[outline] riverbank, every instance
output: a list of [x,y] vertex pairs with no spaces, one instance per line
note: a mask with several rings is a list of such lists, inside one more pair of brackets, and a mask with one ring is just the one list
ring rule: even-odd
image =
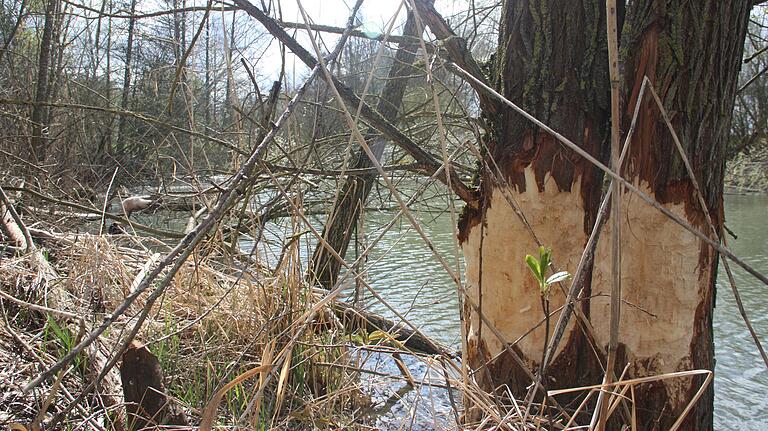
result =
[[[75,429],[81,425],[93,429],[131,429],[131,421],[148,413],[154,423],[191,427],[207,423],[229,427],[247,423],[249,428],[312,429],[319,422],[342,428],[358,422],[363,430],[369,428],[357,418],[371,406],[359,385],[356,360],[342,325],[299,280],[294,253],[287,252],[285,264],[271,273],[230,256],[230,265],[224,264],[224,250],[209,242],[180,267],[156,302],[151,302],[149,293],[138,295],[133,303],[128,302],[136,288],[161,258],[161,254],[149,250],[164,246],[145,238],[125,235],[57,235],[55,239],[36,239],[38,250],[0,258],[0,280],[4,318],[0,323],[0,424],[20,423],[27,429]],[[94,330],[112,311],[124,307],[125,312],[98,338],[59,373],[54,373],[29,393],[22,390]],[[146,318],[126,353],[115,357],[113,347],[120,345],[143,312]],[[95,379],[101,383],[93,389],[88,387]],[[153,405],[153,393],[163,401]],[[117,357],[116,367],[106,365]],[[41,277],[41,266],[48,268]]]
[[726,193],[735,194],[768,194],[768,146],[763,145],[762,147],[756,147],[750,150],[749,154],[740,153],[726,163],[726,173],[724,182]]

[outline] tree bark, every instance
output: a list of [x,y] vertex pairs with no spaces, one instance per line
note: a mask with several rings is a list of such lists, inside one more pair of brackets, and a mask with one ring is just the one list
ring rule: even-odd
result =
[[[379,173],[373,172],[367,174],[347,176],[341,191],[325,224],[323,238],[344,258],[362,209]],[[409,12],[403,32],[405,39],[398,46],[394,61],[389,71],[387,81],[383,89],[377,109],[384,118],[394,123],[400,108],[409,76],[413,74],[413,65],[418,47],[418,32],[416,18],[413,12]],[[314,251],[311,265],[312,269],[311,276],[323,287],[330,288],[335,284],[342,265],[322,244],[318,244]],[[381,161],[388,141],[384,136],[375,137],[370,147],[377,160]],[[373,163],[363,151],[359,150],[356,155],[356,161],[352,169],[364,169],[373,167]],[[368,135],[373,137],[373,130]]]
[[[509,342],[517,339],[544,319],[538,285],[523,261],[526,254],[535,254],[537,243],[509,203],[516,202],[543,246],[551,247],[557,269],[574,271],[597,214],[604,176],[589,163],[510,110],[496,115],[485,113],[493,131],[487,137],[487,163],[500,166],[501,175],[482,171],[479,209],[466,209],[460,221],[460,237],[465,257],[468,292],[477,309],[464,305],[467,345],[465,357],[479,384],[489,391],[507,383],[518,396],[532,383],[485,324],[490,321]],[[623,130],[627,133],[643,76],[647,75],[661,96],[686,150],[718,230],[722,227],[722,189],[725,143],[750,5],[748,0],[686,2],[682,1],[647,0],[632,2],[623,27]],[[617,369],[629,362],[629,377],[641,377],[675,371],[713,368],[712,313],[717,256],[709,247],[628,192],[623,195],[621,205],[623,299],[637,307],[624,307],[621,317]],[[609,96],[604,2],[600,0],[561,2],[553,0],[505,1],[492,81],[499,92],[605,163],[608,154]],[[653,99],[646,94],[623,175],[704,232],[710,232],[690,180]],[[600,384],[605,357],[598,357],[588,344],[593,337],[603,349],[609,341],[610,232],[607,228],[600,241],[577,307],[590,321],[594,333],[588,334],[572,318],[542,382],[549,389]],[[668,429],[703,382],[696,379],[679,379],[639,386],[636,396],[639,429]],[[533,373],[537,370],[547,336],[543,324],[515,345]],[[712,393],[711,389],[687,417],[685,429],[712,429]],[[556,310],[564,301],[564,295],[553,285],[549,309]]]
[[[128,111],[132,70],[133,42],[135,30],[135,20],[136,0],[131,0],[130,7],[130,15],[128,27],[128,32],[125,56],[125,60],[123,76],[123,85],[121,95],[121,101],[120,108],[124,111]],[[119,162],[124,162],[123,158],[126,151],[126,137],[127,117],[121,114],[118,124],[118,130],[116,140],[116,152]]]
[[[488,165],[500,167],[502,179],[490,171],[481,172],[481,207],[476,211],[466,209],[460,221],[460,238],[465,256],[467,284],[471,300],[478,304],[479,311],[464,305],[468,352],[465,356],[481,385],[488,390],[506,382],[517,393],[524,393],[530,381],[479,317],[481,312],[510,342],[515,340],[544,318],[538,286],[525,264],[525,254],[535,254],[538,244],[520,221],[504,195],[511,196],[518,204],[541,243],[552,248],[556,265],[561,269],[575,268],[595,217],[601,192],[602,174],[589,163],[561,145],[551,136],[510,110],[502,110],[498,116],[488,116],[494,133],[487,138]],[[493,83],[506,98],[518,104],[598,158],[604,159],[609,119],[608,83],[604,9],[601,1],[589,0],[564,3],[555,0],[506,2],[502,14],[499,50],[495,59]],[[568,387],[599,380],[597,361],[586,346],[586,336],[571,322],[550,368],[548,383],[556,382],[555,387]],[[542,356],[546,335],[543,325],[519,342],[517,348],[534,372]],[[554,288],[550,300],[553,311],[564,303],[564,295]]]
[[[719,235],[723,225],[723,180],[730,123],[751,4],[749,0],[709,0],[696,2],[648,0],[634,3],[628,11],[627,26],[622,43],[626,53],[624,61],[624,86],[626,105],[623,124],[629,125],[643,77],[647,76],[660,97],[683,147]],[[627,192],[621,200],[622,269],[623,299],[655,315],[651,316],[636,307],[624,307],[620,328],[620,342],[617,366],[629,363],[630,376],[637,377],[694,369],[715,369],[712,324],[718,256],[710,247]],[[653,97],[645,97],[640,109],[635,134],[622,175],[703,233],[711,232],[691,179]],[[701,385],[705,377],[667,381],[638,387],[636,395],[641,401],[638,417],[640,427],[669,429]],[[683,429],[713,429],[713,388],[711,384],[706,393],[686,418]],[[593,295],[609,292],[607,268],[600,266],[593,271]],[[597,297],[590,302],[593,316],[604,316],[609,307],[607,298]],[[609,228],[596,253],[596,263],[607,259],[611,233]],[[607,341],[607,322],[593,319],[599,342]]]
[[45,105],[49,94],[49,79],[50,75],[54,26],[56,22],[55,12],[57,7],[57,0],[49,0],[46,5],[44,26],[39,50],[37,80],[35,95],[35,104],[33,108],[31,116],[32,128],[31,151],[33,160],[40,162],[44,161],[47,154],[47,148],[48,144],[47,139],[42,135],[47,134],[48,124],[48,112],[49,108]]

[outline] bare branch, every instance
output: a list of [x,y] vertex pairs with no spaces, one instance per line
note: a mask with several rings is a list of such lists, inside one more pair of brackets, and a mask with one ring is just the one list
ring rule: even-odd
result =
[[[332,80],[345,102],[353,106],[360,106],[362,117],[372,126],[381,132],[395,144],[412,156],[417,162],[423,164],[425,174],[430,175],[438,170],[441,164],[436,157],[419,146],[403,133],[357,96],[352,89],[341,82],[333,75]],[[244,11],[262,23],[267,30],[281,42],[287,46],[297,57],[309,67],[314,68],[317,64],[317,60],[292,37],[286,33],[279,23],[264,13],[247,0],[234,0]],[[470,206],[477,206],[477,198],[473,192],[455,173],[451,180],[454,192]],[[444,174],[439,178],[442,183],[448,184]]]

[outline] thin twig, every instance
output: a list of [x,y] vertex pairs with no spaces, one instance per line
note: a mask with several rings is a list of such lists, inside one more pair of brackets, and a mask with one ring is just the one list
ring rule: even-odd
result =
[[[611,213],[611,258],[611,273],[612,277],[610,301],[610,333],[607,362],[604,380],[604,384],[610,384],[614,379],[614,371],[619,339],[619,332],[621,317],[621,223],[620,217],[621,187],[617,181],[612,181],[611,189],[613,193]],[[620,151],[620,105],[619,95],[620,87],[617,21],[618,23],[616,0],[606,0],[606,6],[608,56],[611,91],[611,159],[613,168],[619,175],[621,170]],[[604,392],[600,392],[595,413],[599,412],[598,431],[604,431],[607,420],[609,403],[604,401]]]

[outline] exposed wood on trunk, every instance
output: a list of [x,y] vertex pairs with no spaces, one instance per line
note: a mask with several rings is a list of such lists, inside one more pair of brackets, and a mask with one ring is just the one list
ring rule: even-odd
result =
[[[635,3],[628,11],[628,25],[622,43],[626,50],[624,84],[626,94],[625,123],[631,115],[643,79],[646,75],[662,99],[699,183],[719,235],[722,231],[722,197],[726,144],[750,6],[748,0],[676,2],[650,0]],[[695,369],[714,369],[712,323],[717,262],[718,256],[710,247],[627,193],[622,199],[621,221],[623,240],[622,282],[625,286],[623,299],[654,314],[654,318],[634,307],[623,309],[617,369],[630,362],[630,377],[640,377],[667,372]],[[647,96],[641,107],[637,128],[623,172],[624,176],[702,232],[711,232],[683,162],[652,98]],[[669,428],[704,380],[700,377],[640,386],[637,393],[642,402],[637,414],[640,428]],[[713,391],[711,386],[684,422],[685,429],[710,429],[712,425]],[[593,294],[608,292],[606,268],[594,268]],[[604,297],[591,300],[592,315],[603,315],[608,308]],[[607,341],[606,322],[594,320],[600,342]],[[598,245],[596,263],[607,260],[607,241]],[[605,239],[612,237],[608,228]]]
[[[516,340],[544,318],[538,285],[525,265],[525,255],[534,253],[538,246],[505,198],[505,194],[518,203],[528,222],[543,245],[552,247],[554,262],[561,269],[575,270],[597,212],[602,175],[593,166],[512,111],[504,109],[498,116],[488,115],[493,133],[488,136],[488,166],[500,166],[511,188],[505,190],[486,170],[481,179],[482,204],[479,210],[466,209],[460,222],[460,239],[463,243],[470,298],[479,304],[480,310],[508,340]],[[521,1],[505,3],[502,15],[502,28],[492,81],[505,97],[516,102],[592,154],[603,159],[609,117],[607,64],[600,54],[605,52],[605,20],[602,2]],[[508,383],[516,394],[523,394],[531,382],[526,373],[517,366],[492,332],[484,327],[478,313],[465,308],[469,350],[465,357],[482,387],[489,389]],[[548,387],[559,388],[599,382],[600,368],[583,332],[573,322],[568,326],[543,383]],[[546,339],[543,325],[518,343],[516,349],[533,370],[541,359]],[[550,309],[557,309],[565,300],[559,289],[552,288]],[[578,306],[589,317],[589,309],[581,302]],[[590,290],[588,278],[584,289]],[[560,314],[549,317],[554,322]]]
[[157,357],[150,352],[148,348],[134,341],[123,355],[120,372],[128,416],[128,430],[138,430],[156,427],[162,425],[170,425],[189,426],[188,422],[184,413],[176,403],[167,395],[163,379],[163,374]]

